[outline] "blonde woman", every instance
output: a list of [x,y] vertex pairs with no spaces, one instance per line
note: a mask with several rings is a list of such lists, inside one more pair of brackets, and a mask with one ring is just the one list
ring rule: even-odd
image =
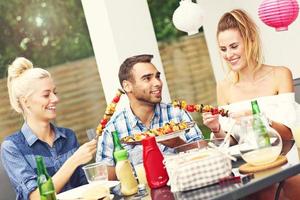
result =
[[[261,109],[267,116],[272,127],[277,130],[283,139],[292,139],[292,134],[290,128],[295,116],[294,110],[295,102],[293,83],[291,71],[288,68],[279,66],[272,66],[264,64],[261,49],[260,39],[257,27],[251,18],[242,10],[236,9],[224,14],[219,21],[217,29],[217,40],[221,56],[228,65],[229,72],[227,77],[222,81],[217,84],[217,100],[218,104],[231,112],[231,116],[241,115],[245,112],[251,111],[251,105],[250,101],[256,99]],[[212,130],[215,137],[224,137],[226,131],[230,132],[231,128],[226,118],[219,117],[219,115],[213,115],[210,113],[203,113],[203,123]],[[260,194],[262,199],[274,198],[274,192],[261,192]],[[231,132],[231,143],[237,143],[240,137],[239,133]],[[290,188],[288,193],[292,194],[294,188]]]
[[[270,118],[275,114],[270,114],[267,110],[271,105],[275,105],[275,102],[279,103],[286,101],[294,101],[294,93],[292,75],[289,69],[285,67],[267,65],[262,63],[262,57],[260,40],[257,28],[252,19],[242,10],[234,10],[223,15],[218,24],[217,33],[217,39],[221,55],[227,64],[229,69],[229,73],[226,79],[217,84],[217,99],[218,105],[227,105],[231,112],[243,110],[251,109],[250,101],[254,99],[258,99],[258,103],[263,106],[261,108],[268,116],[272,121],[272,127],[276,129],[281,135],[283,139],[289,139],[293,137],[288,126],[291,120],[285,118],[286,112],[281,113],[283,117],[278,120]],[[218,120],[218,115],[211,115],[205,112],[204,117],[204,124],[211,128],[216,137],[220,137],[224,135],[222,128]],[[277,110],[271,109],[271,113]]]
[[83,184],[87,183],[84,173],[80,166],[90,161],[93,157],[96,151],[96,141],[93,140],[79,147],[76,137],[73,131],[66,128],[58,127],[50,122],[56,118],[56,106],[59,101],[56,92],[56,87],[49,72],[40,68],[34,68],[31,62],[25,58],[19,57],[8,67],[8,77],[7,81],[10,103],[13,109],[18,113],[22,114],[24,118],[24,124],[20,130],[6,138],[1,145],[1,156],[3,165],[16,192],[17,199],[40,199],[37,187],[37,172],[35,160],[35,155],[41,155],[44,159],[49,174],[52,178],[57,193],[76,187]]

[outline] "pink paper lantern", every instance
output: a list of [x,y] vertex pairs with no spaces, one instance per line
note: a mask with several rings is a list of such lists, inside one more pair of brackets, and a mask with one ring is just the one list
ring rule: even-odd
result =
[[261,20],[267,25],[275,28],[276,31],[283,31],[288,30],[288,26],[297,18],[299,11],[299,6],[297,1],[295,0],[263,0],[262,4],[259,7],[258,13]]

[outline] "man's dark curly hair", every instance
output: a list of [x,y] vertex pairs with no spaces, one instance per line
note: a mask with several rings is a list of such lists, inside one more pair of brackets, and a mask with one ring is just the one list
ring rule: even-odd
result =
[[131,74],[134,65],[138,63],[151,63],[151,61],[153,57],[153,55],[143,54],[142,55],[138,55],[127,58],[121,65],[119,71],[118,75],[119,79],[119,81],[122,87],[123,87],[122,83],[124,80],[128,80],[133,81],[132,72]]

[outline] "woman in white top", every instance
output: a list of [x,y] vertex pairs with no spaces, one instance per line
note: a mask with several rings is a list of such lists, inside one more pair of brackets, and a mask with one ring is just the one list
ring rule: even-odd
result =
[[[291,71],[285,67],[273,66],[267,65],[262,63],[262,57],[260,41],[257,27],[251,18],[242,10],[237,9],[224,14],[219,21],[217,31],[217,39],[221,55],[228,65],[229,72],[226,79],[217,84],[217,99],[218,105],[223,106],[228,109],[234,115],[233,111],[242,115],[241,111],[250,110],[251,106],[250,101],[257,98],[261,109],[272,121],[271,126],[278,131],[283,139],[292,139],[292,134],[288,124],[292,121],[293,116],[288,114],[295,109],[287,107],[285,111],[291,119],[279,117],[272,118],[276,113],[280,112],[278,105],[285,106],[285,101],[294,102],[294,91]],[[210,113],[203,113],[203,123],[212,130],[215,137],[225,137],[226,123],[222,123],[222,119],[219,120],[219,115],[213,115]],[[267,199],[274,199],[274,191],[270,192],[274,187],[256,194],[256,198]],[[236,143],[238,139],[239,135],[232,135],[231,143]],[[293,188],[289,188],[289,194],[294,194]],[[288,106],[293,106],[293,103],[289,103]],[[276,114],[276,116],[285,116],[281,115]]]

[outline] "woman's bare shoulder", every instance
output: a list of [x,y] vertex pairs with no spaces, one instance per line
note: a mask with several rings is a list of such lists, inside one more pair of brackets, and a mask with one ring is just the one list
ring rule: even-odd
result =
[[291,71],[288,67],[282,66],[277,66],[276,68],[275,66],[275,71],[277,75],[291,76],[292,75]]
[[292,74],[291,71],[288,67],[282,66],[276,66],[268,65],[264,65],[263,67],[268,70],[270,70],[274,71],[274,72],[277,77],[280,76],[288,76]]
[[287,67],[283,66],[265,66],[272,69],[274,73],[274,79],[278,86],[278,91],[279,93],[286,92],[293,92],[293,79],[291,70]]

